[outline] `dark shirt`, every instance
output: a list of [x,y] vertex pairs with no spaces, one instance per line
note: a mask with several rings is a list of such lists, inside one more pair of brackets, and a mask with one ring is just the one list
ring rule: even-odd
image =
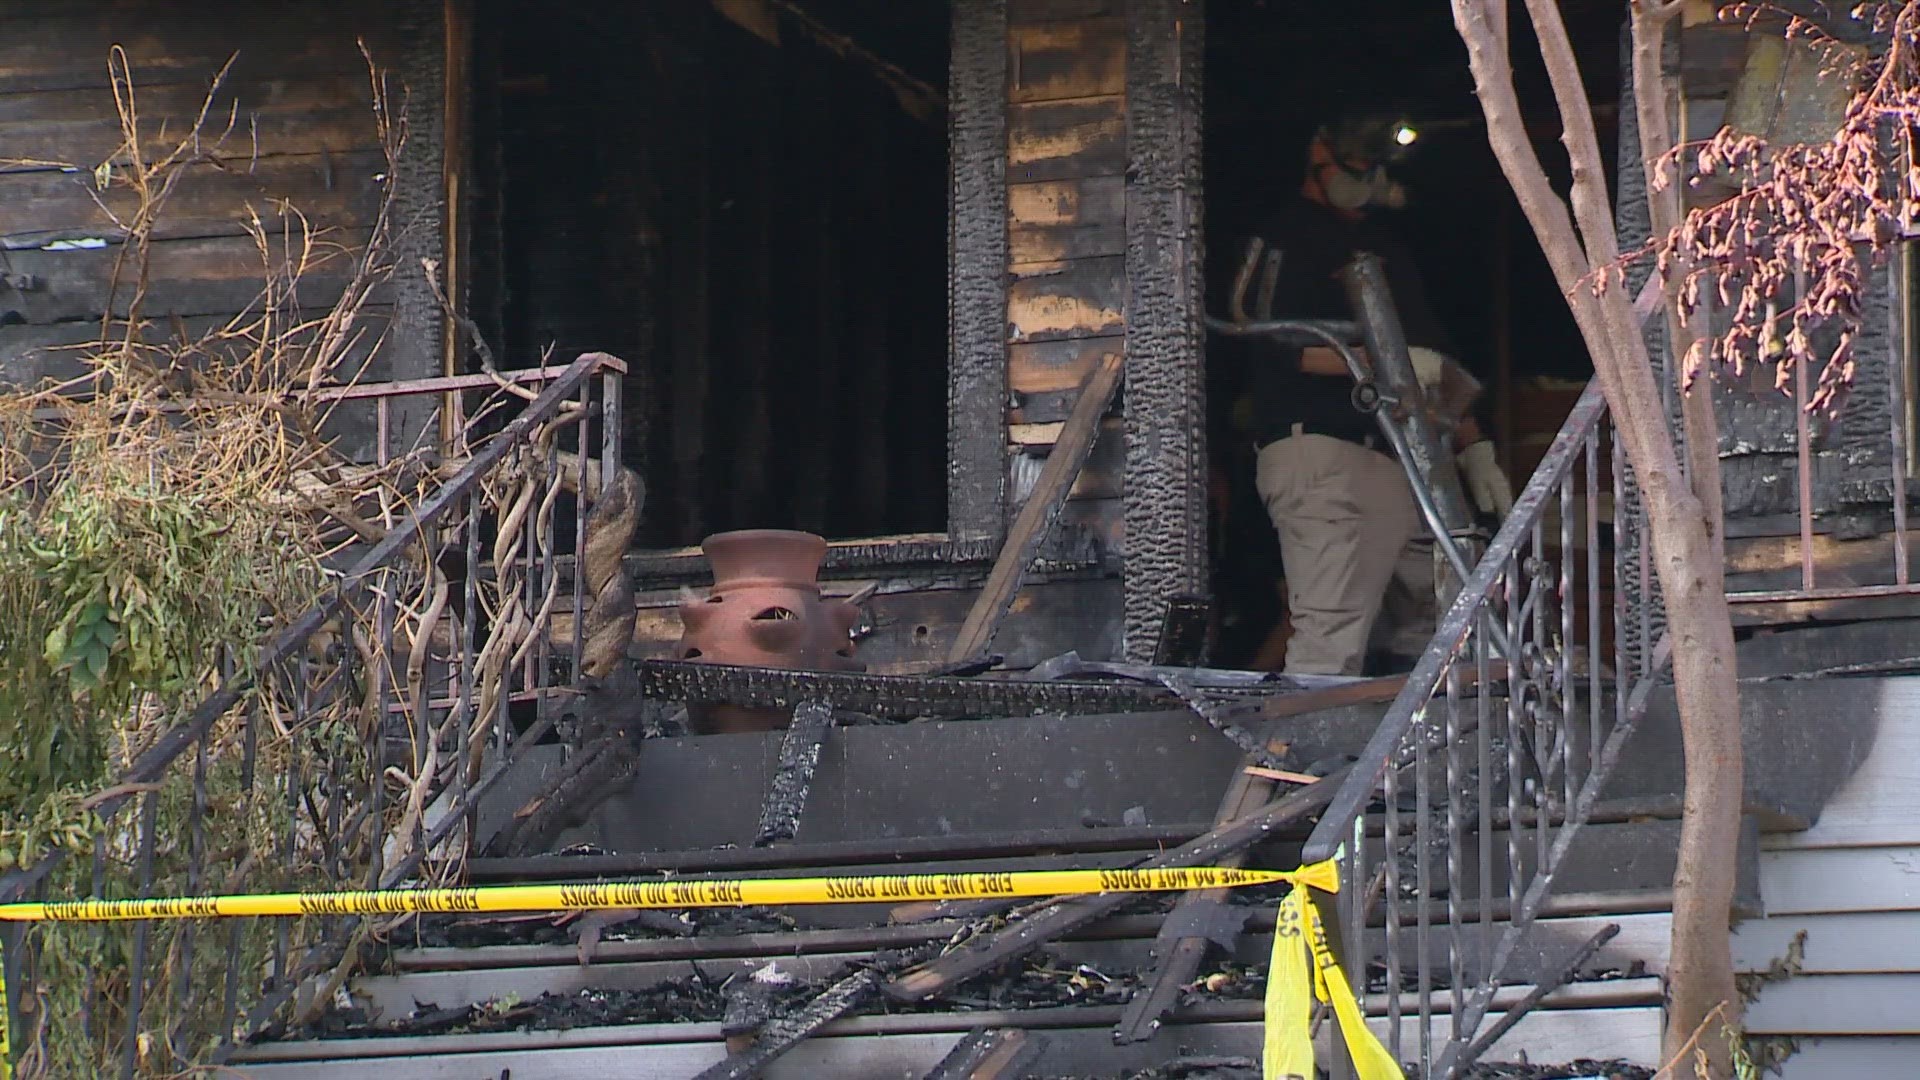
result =
[[[1382,259],[1408,344],[1454,355],[1452,342],[1432,312],[1421,277],[1408,250],[1371,219],[1353,220],[1317,203],[1299,197],[1267,219],[1257,231],[1266,246],[1261,266],[1277,251],[1279,258],[1270,314],[1275,319],[1354,319],[1339,272],[1359,252],[1368,251]],[[1303,373],[1300,369],[1300,350],[1250,338],[1236,351],[1247,366],[1245,374],[1253,411],[1252,434],[1260,445],[1288,436],[1294,424],[1303,422],[1319,433],[1351,438],[1377,433],[1376,421],[1351,406],[1352,378]],[[1249,315],[1255,317],[1264,269],[1248,285],[1245,303]]]

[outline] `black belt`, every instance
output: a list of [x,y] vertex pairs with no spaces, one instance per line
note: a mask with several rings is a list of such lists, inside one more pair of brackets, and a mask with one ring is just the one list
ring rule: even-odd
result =
[[1318,435],[1340,439],[1389,456],[1395,456],[1391,445],[1379,432],[1355,432],[1350,429],[1343,430],[1308,422],[1295,422],[1287,434],[1262,440],[1256,442],[1256,450],[1263,450],[1274,443],[1286,438],[1299,435]]

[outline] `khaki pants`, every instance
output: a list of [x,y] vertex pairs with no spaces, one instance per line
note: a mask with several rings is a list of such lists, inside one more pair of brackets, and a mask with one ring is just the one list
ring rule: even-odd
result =
[[1351,442],[1322,435],[1300,434],[1271,443],[1258,453],[1255,483],[1279,536],[1294,632],[1287,648],[1286,673],[1359,675],[1384,607],[1393,641],[1384,643],[1396,652],[1418,654],[1433,630],[1434,567],[1431,539],[1426,537],[1406,476],[1395,459]]

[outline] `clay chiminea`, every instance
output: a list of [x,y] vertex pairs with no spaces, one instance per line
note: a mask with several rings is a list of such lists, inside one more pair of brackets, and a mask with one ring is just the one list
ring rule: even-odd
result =
[[[782,530],[743,530],[712,535],[701,544],[715,578],[708,597],[679,605],[684,630],[675,656],[696,662],[789,669],[863,671],[865,665],[855,658],[850,632],[859,619],[859,608],[838,598],[822,598],[816,579],[827,550],[826,540],[811,533]],[[790,726],[791,709],[709,705],[689,708],[691,728],[697,734],[776,730]]]

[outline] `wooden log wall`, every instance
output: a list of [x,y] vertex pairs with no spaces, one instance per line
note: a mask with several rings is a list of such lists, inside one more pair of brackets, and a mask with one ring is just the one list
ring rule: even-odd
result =
[[[156,223],[143,302],[144,336],[198,335],[254,307],[263,281],[262,257],[245,226],[256,213],[282,255],[293,208],[340,254],[305,273],[299,290],[302,313],[318,313],[337,300],[388,185],[395,186],[398,218],[413,225],[394,253],[404,272],[367,307],[369,338],[386,337],[367,378],[419,377],[439,373],[441,318],[418,270],[420,257],[440,257],[441,24],[439,2],[375,3],[357,0],[332,5],[323,21],[291,1],[191,3],[172,0],[76,0],[61,4],[0,7],[0,271],[10,275],[0,287],[0,379],[22,385],[81,371],[73,346],[100,339],[102,315],[125,316],[133,290],[126,272],[114,279],[135,197],[123,182],[98,186],[96,168],[124,177],[127,162],[107,64],[112,45],[127,52],[146,159],[172,151],[206,98],[210,81],[230,56],[235,61],[213,100],[198,163],[187,168]],[[410,136],[400,167],[388,176],[371,111],[371,82],[355,38],[363,37],[388,76],[395,104],[405,97]]]

